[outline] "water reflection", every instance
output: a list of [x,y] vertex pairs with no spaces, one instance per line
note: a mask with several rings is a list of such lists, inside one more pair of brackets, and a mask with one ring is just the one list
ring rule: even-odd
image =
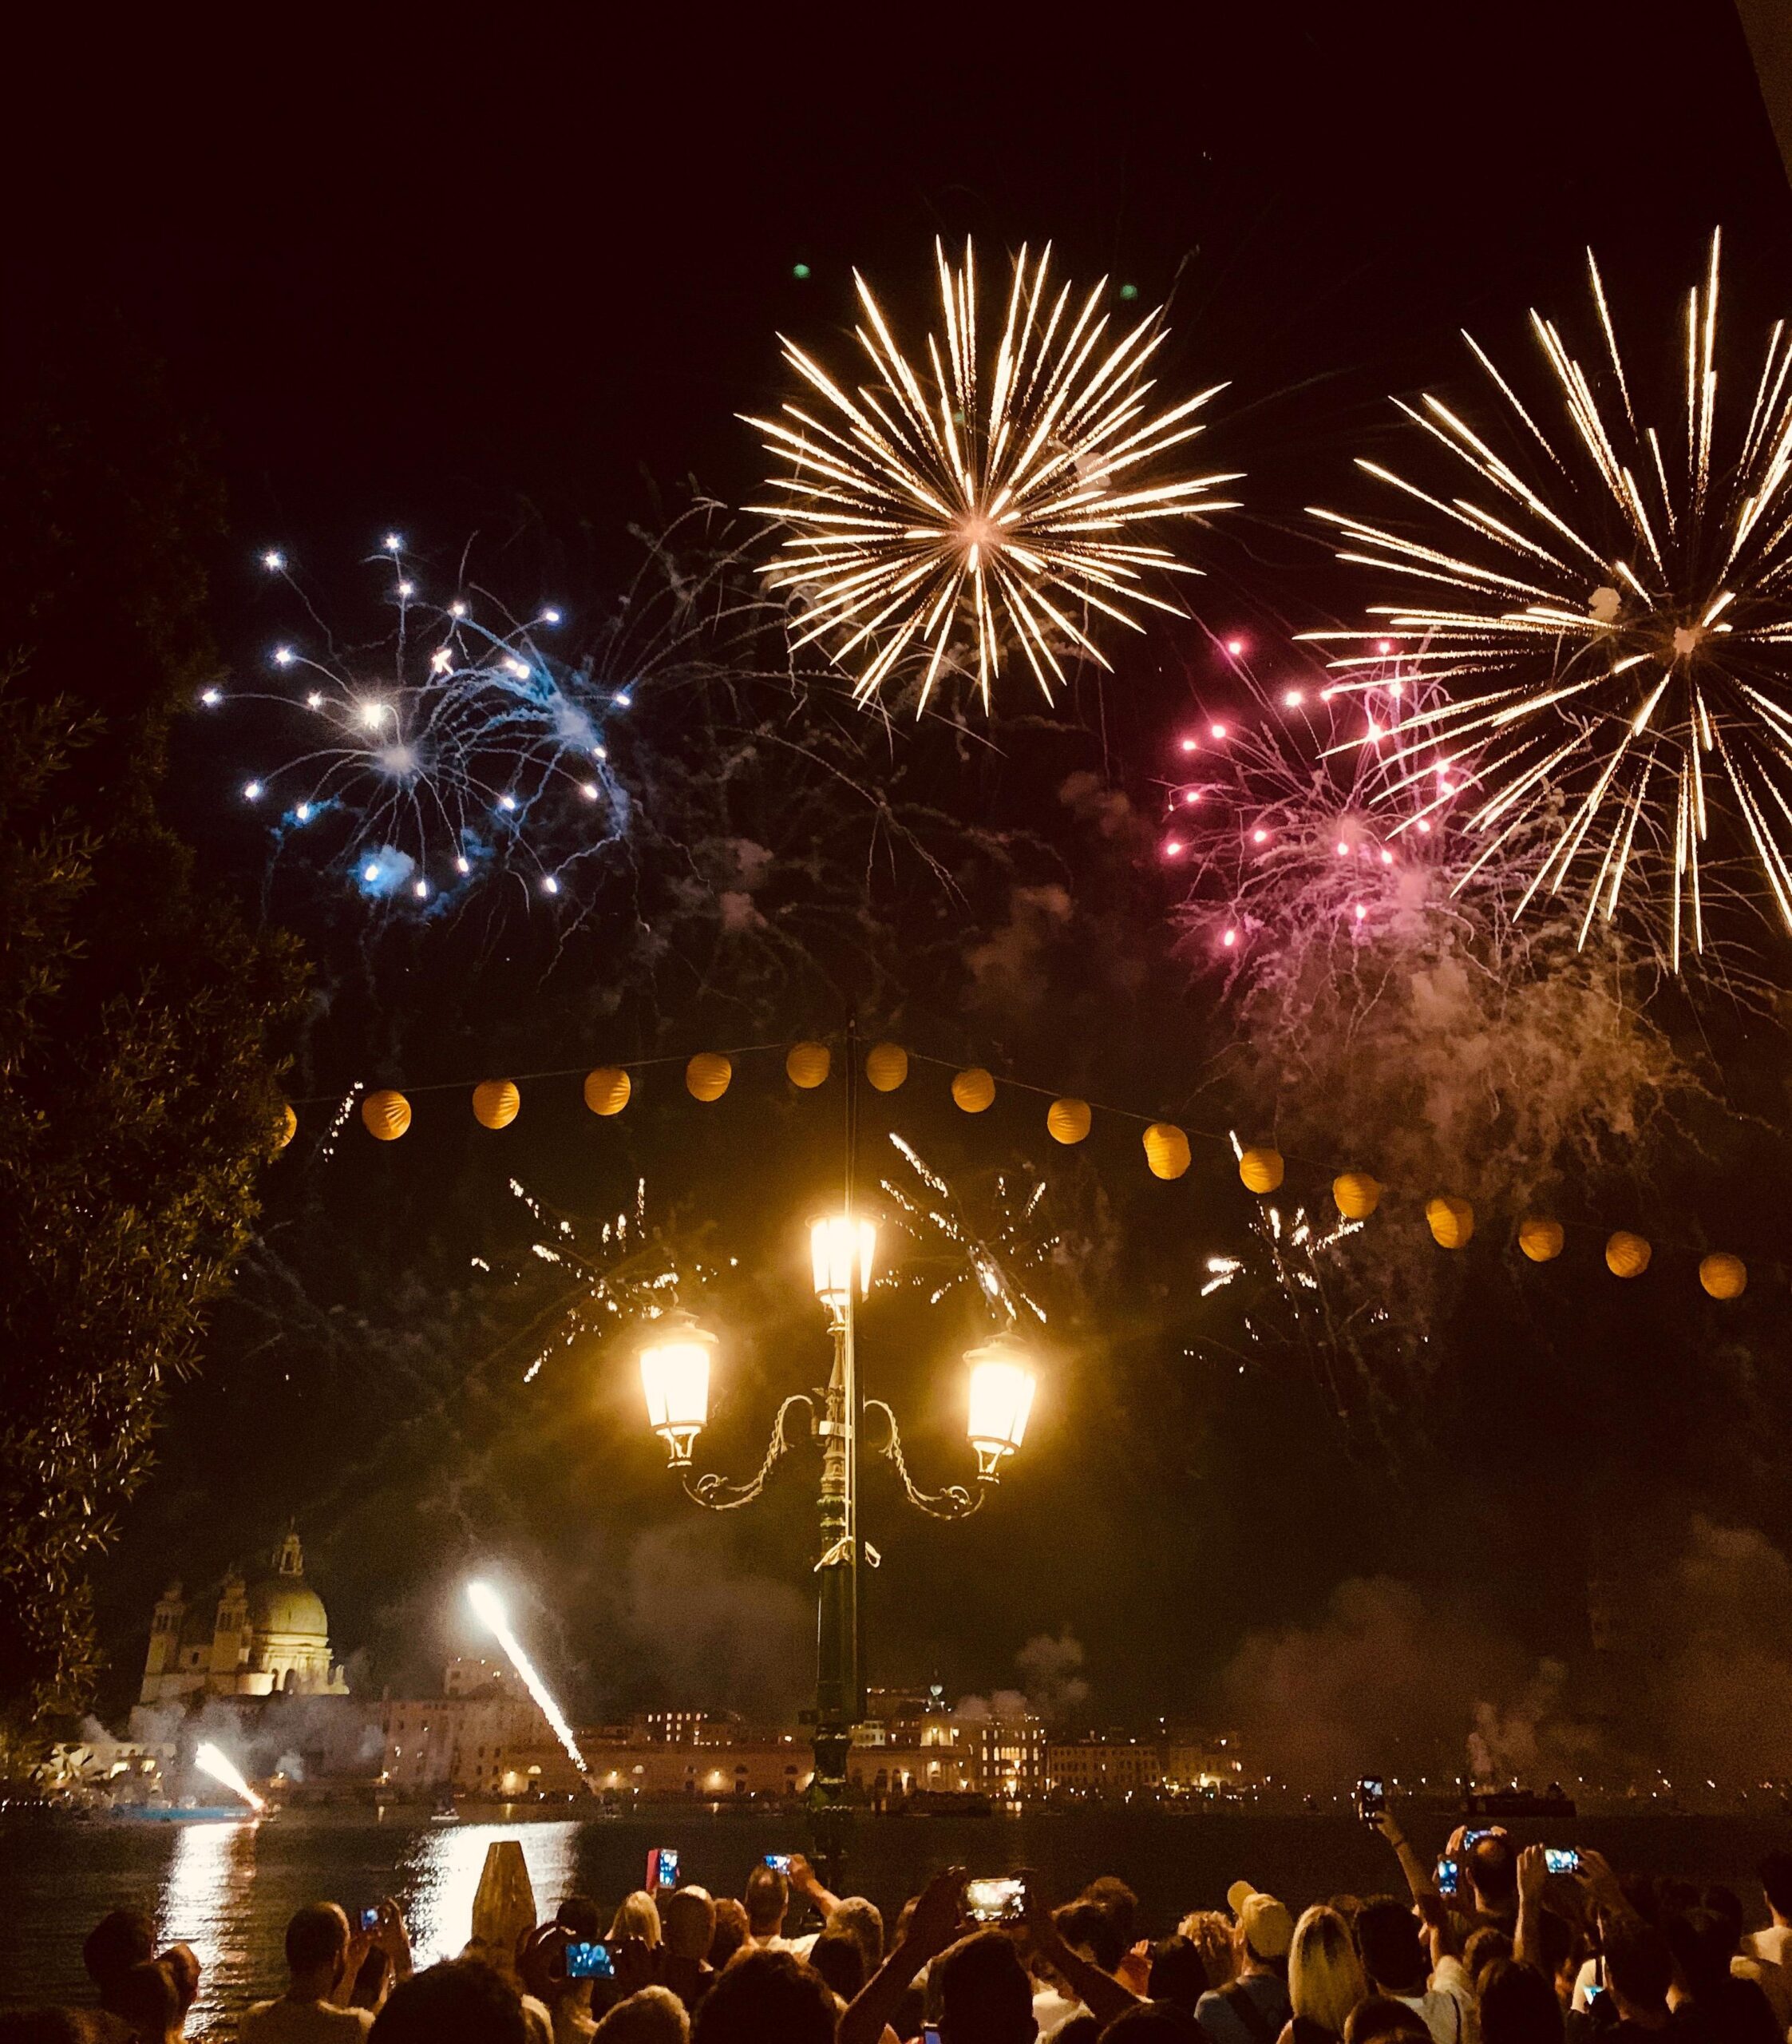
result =
[[473,1909],[488,1850],[496,1840],[520,1839],[534,1893],[537,1920],[547,1918],[573,1888],[578,1824],[571,1821],[461,1824],[420,1833],[405,1865],[406,1892],[402,1896],[417,1964],[421,1967],[458,1955],[471,1934]]
[[180,1824],[160,1891],[156,1932],[158,1948],[178,1940],[192,1946],[203,1967],[196,2033],[202,2034],[227,2006],[240,2007],[251,1963],[246,1936],[251,1915],[257,1824],[253,1820],[239,1822],[194,1822]]

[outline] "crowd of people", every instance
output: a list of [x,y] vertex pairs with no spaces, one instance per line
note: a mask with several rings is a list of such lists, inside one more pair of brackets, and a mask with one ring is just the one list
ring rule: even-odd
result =
[[[1456,1834],[1443,1855],[1455,1878],[1442,1884],[1414,1852],[1392,1812],[1376,1820],[1405,1876],[1405,1895],[1332,1898],[1300,1912],[1241,1880],[1220,1910],[1197,1911],[1157,1939],[1144,1936],[1136,1896],[1121,1878],[1105,1876],[1056,1908],[1030,1876],[1009,1884],[998,1908],[956,1868],[940,1873],[888,1925],[870,1900],[832,1894],[805,1860],[755,1867],[739,1900],[692,1886],[630,1895],[611,1912],[574,1895],[545,1923],[485,1920],[459,1957],[416,1969],[402,1911],[390,1900],[351,1921],[333,1902],[301,1907],[286,1929],[287,1990],[243,2011],[234,2031],[244,2044],[1788,2044],[1792,2028],[1792,1853],[1771,1853],[1758,1868],[1770,1922],[1752,1930],[1732,1889],[1663,1879],[1620,1880],[1600,1855],[1582,1851],[1566,1871],[1498,1830]],[[0,2016],[0,2040],[172,2044],[184,2037],[201,1983],[199,1961],[180,1943],[158,1953],[148,1918],[121,1909],[97,1924],[83,1948],[93,2005]]]

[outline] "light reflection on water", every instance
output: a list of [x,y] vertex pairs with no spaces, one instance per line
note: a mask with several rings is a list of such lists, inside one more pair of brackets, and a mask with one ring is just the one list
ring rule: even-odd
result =
[[248,1927],[251,1920],[257,1823],[248,1820],[235,1823],[208,1821],[180,1824],[159,1895],[156,1916],[158,1949],[178,1941],[190,1944],[202,1965],[201,1997],[196,2015],[216,2019],[227,2006],[241,2009],[248,1967]]

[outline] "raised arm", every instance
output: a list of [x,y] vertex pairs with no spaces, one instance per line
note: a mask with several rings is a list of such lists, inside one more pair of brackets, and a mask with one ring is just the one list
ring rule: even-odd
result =
[[1430,1921],[1430,1904],[1442,1908],[1442,1901],[1431,1873],[1423,1864],[1406,1837],[1390,1803],[1375,1820],[1375,1827],[1394,1850],[1415,1903]]
[[904,1994],[924,1967],[957,1940],[964,1928],[962,1906],[965,1880],[964,1869],[955,1867],[934,1877],[916,1904],[906,1932],[840,2019],[836,2044],[879,2044],[886,2027],[892,2024]]
[[830,1920],[839,1907],[839,1898],[823,1886],[810,1862],[801,1854],[791,1855],[789,1876],[791,1885],[812,1904],[825,1923]]
[[1138,2002],[1140,1998],[1114,1977],[1102,1970],[1067,1944],[1058,1932],[1048,1906],[1037,1893],[1033,1879],[1028,1876],[1026,1888],[1026,1923],[1030,1948],[1065,1979],[1070,1989],[1103,2026]]

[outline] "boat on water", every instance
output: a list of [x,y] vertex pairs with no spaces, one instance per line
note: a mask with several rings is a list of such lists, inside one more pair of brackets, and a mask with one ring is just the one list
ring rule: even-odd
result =
[[109,1814],[117,1820],[134,1823],[260,1823],[269,1813],[254,1810],[237,1801],[230,1804],[172,1804],[146,1802],[114,1804]]
[[1552,1783],[1541,1792],[1521,1788],[1470,1792],[1465,1796],[1462,1811],[1464,1816],[1503,1820],[1508,1819],[1574,1818],[1577,1806],[1558,1784]]
[[461,1812],[452,1799],[445,1797],[439,1802],[431,1813],[429,1820],[432,1824],[454,1824],[461,1821]]

